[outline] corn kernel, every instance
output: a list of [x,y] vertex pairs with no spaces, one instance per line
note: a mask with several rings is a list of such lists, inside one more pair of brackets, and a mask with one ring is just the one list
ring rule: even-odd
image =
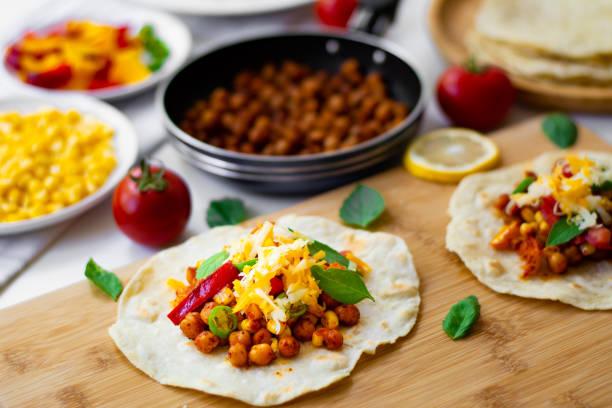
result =
[[321,324],[325,327],[329,329],[336,329],[339,325],[339,319],[337,315],[334,311],[328,310],[323,314],[323,316],[321,319]]
[[537,211],[534,216],[534,218],[537,223],[540,223],[545,220],[544,219],[542,214],[541,211]]
[[233,293],[231,289],[227,287],[225,287],[213,296],[213,300],[218,304],[227,306],[227,305],[231,304],[234,299],[234,297]]
[[268,319],[266,326],[267,330],[276,335],[278,335],[284,331],[287,324],[270,319],[269,321]]

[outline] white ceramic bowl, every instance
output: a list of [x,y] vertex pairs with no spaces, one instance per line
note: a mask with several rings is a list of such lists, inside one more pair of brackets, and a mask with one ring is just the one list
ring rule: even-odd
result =
[[223,16],[232,16],[256,14],[279,11],[302,6],[313,3],[316,0],[132,0],[141,4],[149,6],[162,8],[170,11],[187,14],[198,15]]
[[38,15],[34,21],[26,21],[26,26],[20,28],[21,32],[17,32],[3,45],[2,52],[3,57],[8,46],[18,41],[25,30],[42,30],[53,25],[69,20],[87,20],[114,25],[120,25],[127,24],[131,29],[132,33],[136,32],[143,26],[148,24],[152,26],[156,35],[164,41],[170,50],[170,54],[161,68],[142,81],[133,84],[105,89],[91,90],[67,90],[47,89],[31,85],[23,82],[7,69],[3,60],[0,64],[0,82],[9,81],[18,91],[42,95],[59,95],[82,94],[105,100],[115,100],[136,94],[152,87],[170,75],[186,61],[191,51],[192,43],[192,38],[189,30],[184,23],[177,18],[167,13],[127,4],[103,1],[78,2],[80,3],[68,2],[72,6],[63,8],[59,4],[57,9],[45,10],[45,15]]
[[115,129],[112,142],[114,147],[117,165],[101,188],[77,203],[50,214],[26,220],[13,222],[0,222],[0,236],[24,232],[44,228],[75,217],[96,205],[110,193],[127,173],[136,159],[138,152],[138,140],[136,132],[128,118],[117,109],[105,103],[92,98],[80,96],[66,96],[59,98],[15,97],[0,99],[0,111],[17,111],[21,113],[29,113],[34,112],[44,107],[54,107],[61,110],[75,109],[84,114],[89,114]]

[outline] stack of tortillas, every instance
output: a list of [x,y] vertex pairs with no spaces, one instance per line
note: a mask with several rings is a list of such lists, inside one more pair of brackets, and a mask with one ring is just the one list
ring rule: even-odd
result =
[[502,67],[512,74],[534,79],[586,85],[602,85],[612,83],[612,0],[484,0],[475,20],[474,29],[467,34],[466,42],[470,51],[482,61]]

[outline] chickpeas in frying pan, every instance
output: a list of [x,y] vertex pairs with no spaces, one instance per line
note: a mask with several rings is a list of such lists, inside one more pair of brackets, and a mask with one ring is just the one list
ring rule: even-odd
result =
[[233,78],[233,89],[217,88],[206,99],[198,100],[185,114],[180,126],[182,130],[196,138],[217,147],[244,153],[270,155],[288,155],[322,153],[347,148],[369,140],[398,125],[409,113],[408,106],[389,97],[386,85],[380,73],[373,72],[364,76],[356,59],[348,59],[341,66],[338,73],[332,74],[322,70],[314,71],[308,66],[289,60],[277,64],[267,63],[258,71],[246,70],[240,72]]

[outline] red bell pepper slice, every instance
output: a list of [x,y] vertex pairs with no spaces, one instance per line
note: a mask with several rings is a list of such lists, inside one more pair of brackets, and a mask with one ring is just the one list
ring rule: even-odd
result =
[[240,271],[229,261],[221,266],[214,272],[198,284],[181,303],[176,306],[167,316],[175,325],[179,325],[185,316],[211,298],[225,286],[237,278]]
[[279,294],[284,291],[284,287],[281,279],[277,277],[273,277],[270,281],[271,287],[271,289],[269,293],[270,296],[275,296]]
[[21,68],[20,59],[22,53],[18,47],[12,44],[7,50],[5,56],[5,62],[8,67],[16,71],[17,71]]
[[61,64],[55,68],[41,73],[29,73],[26,78],[26,82],[33,85],[45,88],[58,88],[68,83],[72,76],[72,71],[70,66],[66,64]]
[[130,44],[129,33],[129,26],[125,25],[118,27],[117,32],[117,38],[116,42],[118,48],[124,48],[129,46]]
[[560,217],[554,214],[554,208],[557,202],[553,196],[547,196],[542,198],[542,202],[540,206],[540,210],[544,219],[551,228],[557,221],[558,221]]

